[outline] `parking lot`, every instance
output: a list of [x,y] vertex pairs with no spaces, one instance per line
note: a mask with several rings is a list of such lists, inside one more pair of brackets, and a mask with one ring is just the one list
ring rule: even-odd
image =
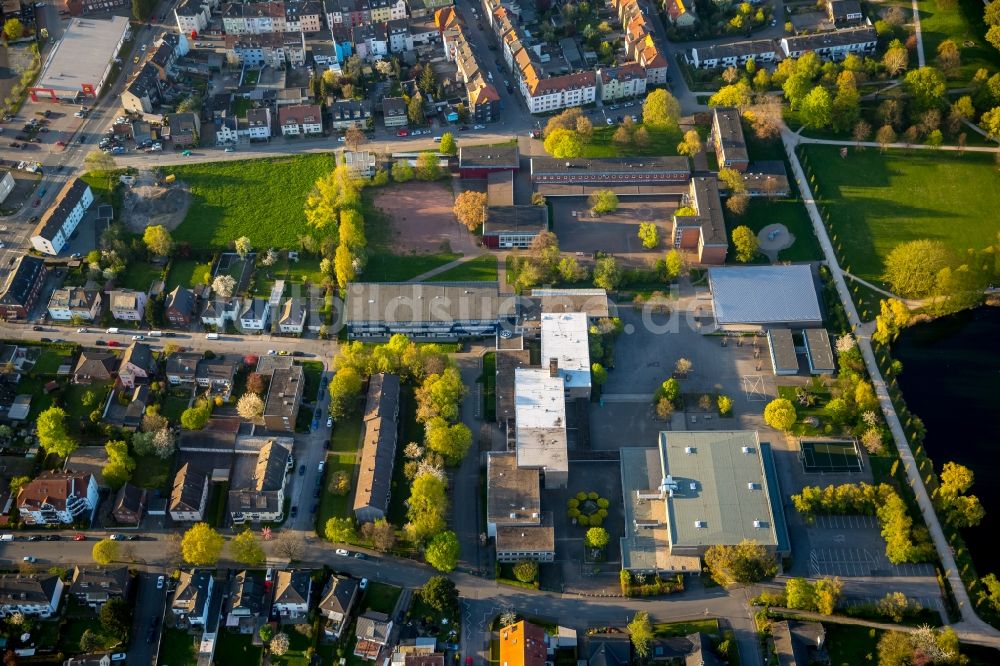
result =
[[830,516],[818,516],[813,524],[805,530],[809,549],[808,560],[808,576],[868,577],[875,576],[895,576],[908,577],[935,576],[932,564],[892,564],[885,555],[885,542],[881,535],[879,523],[875,516],[857,515],[834,515]]
[[660,229],[661,247],[668,234],[668,221],[679,205],[678,197],[662,196],[622,197],[617,211],[595,218],[590,214],[587,199],[583,197],[549,197],[553,212],[553,230],[559,238],[560,247],[563,251],[592,253],[595,248],[632,260],[654,259],[654,253],[663,251],[662,247],[655,251],[645,250],[637,236],[639,222],[655,222]]

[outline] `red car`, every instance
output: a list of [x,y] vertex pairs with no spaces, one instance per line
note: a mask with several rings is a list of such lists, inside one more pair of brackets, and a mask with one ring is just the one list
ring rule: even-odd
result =
[[116,347],[120,346],[120,343],[115,340],[108,340],[107,342],[107,346],[110,347]]
[[76,541],[82,541],[86,540],[86,535],[82,533],[78,533],[74,535],[73,540]]
[[58,146],[65,147],[66,145],[66,143],[65,142],[60,140],[61,141],[57,141],[56,144]]
[[402,129],[397,132],[397,136],[400,137],[405,137],[409,136],[409,131],[405,129]]

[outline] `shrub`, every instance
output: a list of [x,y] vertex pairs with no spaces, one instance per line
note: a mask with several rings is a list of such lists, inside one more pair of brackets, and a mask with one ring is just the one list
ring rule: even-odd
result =
[[350,490],[351,480],[349,475],[344,470],[337,470],[331,477],[329,484],[329,489],[332,494],[340,496],[346,495]]
[[569,509],[573,509],[578,507],[579,506],[579,502],[580,501],[575,498],[570,498],[567,502],[567,506]]
[[581,491],[576,494],[576,499],[581,502],[586,500],[588,497],[586,492]]
[[513,566],[513,571],[514,575],[517,580],[524,583],[532,583],[537,579],[538,573],[538,566],[537,562],[531,561],[522,561]]
[[600,497],[598,493],[594,491],[592,491],[587,494],[587,499],[596,501]]

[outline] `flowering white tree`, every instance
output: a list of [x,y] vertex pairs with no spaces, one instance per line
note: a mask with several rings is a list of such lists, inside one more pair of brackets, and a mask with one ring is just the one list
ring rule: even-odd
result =
[[278,633],[272,637],[269,646],[269,650],[273,655],[280,656],[287,653],[290,644],[288,635],[284,633]]
[[404,449],[404,456],[409,459],[414,460],[419,459],[424,454],[424,449],[417,442],[409,442]]
[[252,249],[250,238],[243,236],[236,239],[234,243],[235,250],[241,259],[245,259]]
[[278,252],[274,248],[270,248],[260,259],[260,263],[264,266],[272,266],[277,262],[278,258]]
[[247,392],[237,401],[237,413],[243,418],[249,420],[255,420],[259,418],[263,415],[264,407],[264,403],[261,397],[255,393]]
[[173,433],[167,428],[162,428],[154,434],[152,442],[153,450],[156,456],[162,459],[168,459],[173,455],[175,447],[175,439]]
[[212,288],[220,297],[227,298],[232,296],[236,286],[236,281],[232,276],[225,274],[217,276],[213,281]]
[[837,338],[836,347],[838,354],[843,354],[852,351],[856,346],[856,339],[850,334],[846,334]]

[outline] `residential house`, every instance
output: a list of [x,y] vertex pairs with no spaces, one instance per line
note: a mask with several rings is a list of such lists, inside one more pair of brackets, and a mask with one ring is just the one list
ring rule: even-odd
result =
[[361,458],[353,508],[356,519],[360,522],[373,522],[385,517],[388,511],[397,443],[400,388],[399,375],[378,373],[370,377],[363,421],[364,431]]
[[357,151],[345,150],[343,153],[343,163],[353,176],[360,178],[370,178],[374,176],[376,172],[376,156],[374,152],[368,151]]
[[257,628],[260,619],[266,619],[269,614],[267,606],[267,595],[269,586],[261,572],[243,570],[236,573],[230,584],[230,608],[226,622],[227,628],[236,628],[240,634],[253,634]]
[[123,386],[132,389],[138,384],[148,384],[156,371],[156,365],[150,345],[140,342],[132,342],[122,357],[118,370],[118,377]]
[[778,666],[806,666],[817,663],[829,663],[830,659],[825,650],[825,628],[821,623],[790,620],[783,620],[772,623],[772,632],[774,648],[778,658]]
[[59,254],[68,242],[94,199],[92,191],[88,184],[80,178],[74,177],[67,182],[58,194],[55,203],[44,212],[32,231],[30,239],[32,247],[39,252],[54,256]]
[[499,119],[501,108],[501,100],[496,88],[482,76],[478,76],[466,83],[467,103],[470,121],[483,124],[493,122]]
[[81,352],[73,371],[73,383],[80,385],[87,385],[93,382],[110,382],[115,378],[118,365],[118,357],[109,352],[98,350],[85,350]]
[[273,0],[253,3],[226,3],[222,8],[223,31],[228,35],[240,35],[284,32],[286,28],[286,19],[285,4],[280,0]]
[[168,139],[177,147],[188,147],[198,145],[200,133],[200,118],[198,114],[191,112],[165,114],[164,138]]
[[192,290],[177,285],[166,297],[164,313],[167,320],[174,326],[178,328],[188,328],[193,321],[197,298]]
[[319,605],[319,613],[325,619],[324,626],[324,633],[327,639],[339,640],[345,627],[349,624],[350,613],[357,599],[359,590],[358,581],[350,577],[333,574],[325,585]]
[[146,293],[129,289],[119,289],[111,292],[109,296],[110,308],[113,318],[126,321],[142,321],[143,319],[148,298]]
[[354,127],[365,129],[370,125],[370,120],[372,115],[370,102],[366,100],[337,100],[327,106],[331,119],[331,128],[339,130],[344,130]]
[[283,69],[286,63],[285,42],[283,33],[268,32],[261,34],[227,34],[225,38],[225,53],[227,61],[233,66],[243,66],[256,68],[266,66],[278,69]]
[[757,65],[773,62],[776,58],[777,50],[777,44],[775,40],[752,40],[721,44],[716,44],[692,49],[687,60],[696,68],[711,68],[744,67],[749,60],[754,60]]
[[[128,525],[138,525],[145,510],[147,499],[147,491],[127,481],[120,489],[116,495],[112,511],[112,515],[119,524]],[[148,391],[148,387],[143,386],[136,388]]]
[[242,307],[239,317],[240,325],[242,329],[252,331],[262,331],[267,327],[270,317],[270,305],[267,300],[258,298],[251,298],[244,301]]
[[544,666],[547,659],[547,652],[546,637],[544,629],[526,621],[522,620],[514,624],[500,629],[500,637],[499,652],[500,662],[521,666]]
[[199,361],[203,358],[202,354],[190,352],[182,352],[172,354],[167,358],[165,372],[168,382],[173,385],[193,385],[196,381],[196,374]]
[[213,326],[220,330],[224,329],[227,323],[235,324],[239,319],[239,316],[242,310],[242,300],[238,297],[235,296],[227,298],[217,298],[207,300],[200,316],[203,325],[208,326]]
[[385,97],[382,101],[383,120],[386,128],[401,127],[406,127],[408,124],[407,107],[405,101],[399,97]]
[[[296,33],[284,33],[282,36],[282,45],[288,64],[293,67],[300,67],[304,66],[306,61],[307,51],[304,33],[298,32]],[[279,107],[282,93],[288,94],[289,88],[278,92]],[[300,101],[304,97],[308,100],[308,93],[299,95],[298,103],[303,103]],[[304,88],[297,88],[299,92],[308,91]],[[297,89],[290,89],[293,91]]]
[[303,570],[281,570],[276,573],[274,587],[274,595],[272,609],[284,618],[292,618],[307,615],[310,605],[312,581],[311,571]]
[[[217,146],[225,146],[237,143],[241,134],[241,126],[240,119],[234,116],[227,116],[215,119],[216,129],[216,133],[215,137]],[[245,135],[245,126],[242,131]]]
[[261,140],[268,140],[271,136],[271,112],[270,107],[266,107],[248,109],[245,129],[241,129],[241,133],[244,132],[250,141]]
[[664,9],[671,23],[675,26],[681,28],[685,28],[692,27],[697,21],[697,17],[694,11],[694,3],[689,0],[664,0]]
[[93,513],[99,501],[98,486],[92,474],[61,471],[46,470],[22,487],[17,497],[17,505],[22,521],[30,525],[48,525],[71,524],[77,520],[89,518]]
[[297,105],[280,108],[278,112],[281,131],[284,136],[294,136],[316,134],[323,134],[323,125],[321,109],[318,105]]
[[175,17],[179,34],[189,35],[193,32],[200,33],[207,29],[211,13],[210,4],[204,0],[182,0],[174,10]]
[[225,400],[229,399],[239,367],[239,361],[232,358],[222,357],[217,357],[212,359],[203,359],[198,362],[195,377],[195,381],[200,388],[208,389],[211,394],[220,396]]
[[283,518],[287,464],[291,454],[288,448],[270,439],[261,448],[257,456],[255,464],[249,475],[232,479],[228,499],[228,508],[233,524],[240,525],[249,522],[278,522]]
[[637,97],[646,94],[647,82],[645,69],[637,63],[627,63],[616,67],[602,67],[597,70],[597,80],[600,99],[604,102],[609,102],[620,99]]
[[93,322],[101,311],[102,296],[100,291],[95,289],[86,289],[82,287],[62,287],[53,291],[48,304],[48,312],[51,319],[58,321],[70,321],[76,319],[87,322]]
[[833,22],[836,28],[841,28],[858,25],[862,23],[864,18],[859,0],[826,0],[826,5],[828,16]]
[[151,402],[149,385],[141,384],[134,387],[131,391],[131,396],[127,389],[122,389],[121,394],[128,397],[129,401],[123,414],[118,421],[122,427],[133,432],[137,431],[141,425],[147,405]]
[[209,476],[193,467],[190,463],[184,463],[175,476],[168,509],[172,520],[179,522],[199,522],[203,520],[209,489]]
[[166,80],[171,79],[177,74],[175,65],[180,54],[177,47],[178,43],[178,35],[166,34],[155,45],[147,62],[158,71],[161,80]]
[[159,108],[163,101],[164,82],[159,71],[152,63],[147,62],[142,67],[129,81],[119,97],[124,111],[139,114],[151,114]]
[[301,334],[304,329],[306,318],[306,309],[303,299],[292,297],[287,299],[281,309],[281,313],[278,320],[279,332],[287,334]]
[[87,606],[98,611],[108,601],[112,599],[127,600],[131,583],[131,577],[127,566],[95,566],[83,568],[76,566],[73,570],[72,581],[69,588],[68,593],[75,598],[79,606]]
[[17,613],[25,616],[46,619],[56,614],[65,585],[58,574],[0,574],[0,617],[9,617]]
[[189,571],[180,571],[170,608],[177,624],[203,627],[207,623],[211,597],[213,592],[214,580],[212,572],[207,570],[198,569]]
[[719,168],[732,168],[742,173],[746,171],[749,164],[747,148],[741,123],[740,112],[734,107],[714,107],[713,112],[713,120],[711,130],[711,136]]
[[272,372],[263,414],[264,425],[268,430],[277,431],[294,432],[305,383],[303,367],[299,365],[294,365],[288,368],[278,368]]
[[392,631],[393,622],[384,612],[368,611],[357,618],[356,627],[356,643],[354,651],[354,655],[364,660],[377,661],[380,654],[387,644]]
[[869,25],[864,25],[850,28],[807,35],[788,36],[781,39],[779,43],[785,58],[797,58],[807,52],[814,52],[824,60],[831,61],[843,60],[849,53],[864,54],[873,52],[877,44],[877,37],[875,29]]
[[290,32],[300,32],[309,34],[318,32],[323,29],[323,10],[322,3],[317,0],[285,0],[285,31]]
[[560,109],[586,105],[596,100],[596,76],[594,71],[587,71],[546,78],[539,67],[529,62],[521,69],[520,89],[531,113],[543,113]]
[[369,25],[358,26],[352,29],[352,42],[358,56],[365,61],[375,61],[385,58],[388,54],[388,30],[385,23],[374,23]]
[[8,321],[26,319],[34,307],[40,294],[45,281],[46,269],[42,259],[26,255],[20,255],[16,260],[14,267],[8,273],[0,291],[0,317]]
[[413,41],[410,33],[409,22],[405,19],[400,19],[387,22],[385,26],[387,32],[389,53],[399,54],[413,50]]

